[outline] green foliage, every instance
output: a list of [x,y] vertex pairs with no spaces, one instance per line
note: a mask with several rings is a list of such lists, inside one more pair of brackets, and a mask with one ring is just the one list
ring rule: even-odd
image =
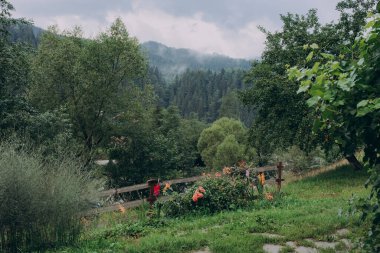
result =
[[208,122],[212,122],[221,117],[226,116],[230,117],[233,111],[238,113],[232,117],[243,121],[247,124],[251,121],[252,116],[244,106],[236,99],[235,92],[244,88],[245,87],[242,80],[245,72],[241,70],[230,71],[222,70],[220,72],[204,71],[201,70],[195,71],[188,70],[177,77],[172,85],[168,89],[168,102],[175,105],[180,109],[182,116],[188,117],[195,113],[202,120]]
[[145,92],[141,92],[136,88],[135,93],[129,93],[136,101],[127,100],[131,102],[129,113],[121,115],[115,119],[115,125],[120,126],[114,131],[110,151],[110,158],[118,160],[117,165],[110,165],[106,168],[106,172],[109,176],[111,185],[119,186],[144,182],[150,177],[170,178],[179,171],[185,176],[190,173],[193,166],[201,165],[200,156],[197,150],[197,142],[201,131],[205,128],[205,124],[194,118],[190,119],[181,119],[178,109],[172,106],[167,109],[163,109],[159,107],[154,108],[154,103],[149,104],[144,98],[150,96]]
[[[346,45],[350,45],[359,32],[358,28],[365,23],[366,12],[373,8],[373,1],[358,1],[344,0],[337,5],[340,13],[340,18],[337,23],[331,23],[323,25],[319,22],[316,10],[310,10],[306,15],[290,14],[280,16],[283,23],[282,30],[272,33],[261,28],[266,35],[266,47],[262,55],[262,61],[253,64],[246,77],[246,82],[252,83],[252,87],[243,92],[241,96],[243,102],[252,107],[256,114],[250,133],[251,143],[257,150],[263,163],[267,162],[269,156],[276,148],[285,148],[296,145],[306,152],[310,151],[314,146],[323,142],[323,138],[313,135],[311,130],[315,112],[309,108],[305,102],[316,103],[315,98],[310,100],[308,95],[303,93],[295,93],[299,88],[297,81],[287,79],[286,66],[300,65],[312,69],[316,60],[314,53],[304,50],[304,46],[312,48],[316,51],[321,50],[328,52],[324,57],[337,56]],[[314,76],[310,72],[309,77]],[[314,90],[315,94],[320,91]]]
[[144,73],[145,62],[139,50],[139,45],[136,39],[130,37],[123,23],[118,18],[107,32],[100,34],[95,40],[84,40],[79,29],[75,29],[71,32],[60,34],[53,28],[43,34],[36,56],[33,61],[32,76],[32,83],[29,95],[35,106],[43,112],[65,106],[70,117],[77,138],[81,140],[87,152],[91,153],[105,138],[111,123],[111,119],[120,113],[117,108],[125,92],[124,86],[127,81]]
[[325,140],[326,144],[337,143],[344,154],[353,154],[359,147],[364,149],[364,159],[373,170],[374,174],[371,179],[372,186],[371,201],[364,205],[364,214],[371,217],[372,225],[368,242],[370,250],[378,251],[380,247],[379,237],[380,233],[379,223],[380,215],[379,203],[380,199],[379,169],[380,145],[380,103],[380,83],[378,78],[380,71],[379,65],[380,59],[380,44],[378,39],[380,35],[380,4],[377,5],[378,11],[368,22],[361,36],[357,38],[352,51],[356,53],[349,60],[343,55],[339,57],[326,53],[316,54],[316,61],[312,68],[300,68],[294,67],[289,70],[289,77],[301,81],[299,92],[307,92],[310,96],[306,103],[316,111],[317,118],[314,123],[314,131],[322,131],[326,136]]
[[[246,180],[240,179],[235,179],[233,180],[229,177],[221,177],[219,178],[208,178],[196,183],[193,187],[191,187],[183,194],[174,195],[172,199],[163,203],[162,209],[165,215],[169,217],[175,217],[187,215],[194,213],[203,214],[209,214],[225,210],[232,210],[249,205],[250,200],[249,187]],[[193,201],[193,195],[200,185],[203,187],[205,191],[204,196],[196,202]]]
[[93,194],[89,176],[80,170],[81,166],[73,159],[69,157],[58,159],[50,159],[46,161],[42,155],[35,151],[28,151],[16,142],[2,143],[0,147],[0,250],[14,252],[40,250],[55,246],[72,244],[77,241],[80,235],[81,229],[78,213],[88,208],[88,201]]
[[222,118],[213,123],[210,127],[203,130],[198,141],[198,149],[206,165],[210,167],[210,168],[226,166],[230,166],[241,160],[246,158],[247,145],[246,144],[246,136],[247,130],[240,121],[234,119]]

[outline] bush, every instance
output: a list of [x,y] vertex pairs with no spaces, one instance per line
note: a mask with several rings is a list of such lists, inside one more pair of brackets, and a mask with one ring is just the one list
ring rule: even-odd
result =
[[88,174],[80,171],[81,166],[72,159],[49,160],[43,159],[42,155],[37,152],[28,151],[19,145],[6,143],[0,145],[0,251],[11,252],[39,251],[49,247],[71,244],[79,238],[81,227],[78,214],[88,207],[88,199],[91,187]]
[[286,164],[293,172],[299,173],[306,170],[323,166],[327,164],[325,152],[319,148],[317,148],[308,153],[304,152],[297,146],[292,146],[284,150],[276,150],[270,159],[272,163],[282,162]]
[[[218,178],[208,178],[198,182],[181,195],[177,194],[170,200],[162,204],[162,209],[165,215],[169,217],[176,217],[189,214],[190,213],[199,213],[208,214],[218,212],[224,210],[231,210],[248,205],[249,201],[251,198],[249,187],[247,182],[243,179],[239,179],[227,177],[222,177]],[[205,190],[203,197],[198,199],[197,202],[193,201],[193,196],[195,192],[201,186]]]

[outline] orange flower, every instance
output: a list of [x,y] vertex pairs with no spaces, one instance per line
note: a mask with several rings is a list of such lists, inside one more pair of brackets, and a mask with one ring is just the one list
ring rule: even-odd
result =
[[232,171],[230,167],[224,167],[223,170],[223,174],[228,175],[229,175],[233,172]]
[[264,185],[265,183],[265,176],[263,172],[259,172],[258,178],[261,185]]
[[192,199],[195,203],[196,201],[197,203],[198,199],[203,198],[204,195],[198,191],[198,188],[194,193]]
[[198,189],[199,192],[204,193],[206,192],[204,188],[201,186],[199,186]]
[[125,207],[120,204],[118,205],[118,209],[121,213],[125,213],[126,210]]
[[171,185],[169,183],[165,183],[165,187],[163,188],[163,192],[166,192],[169,188],[170,190]]
[[270,201],[274,200],[273,199],[273,194],[271,193],[266,193],[265,196],[266,199]]

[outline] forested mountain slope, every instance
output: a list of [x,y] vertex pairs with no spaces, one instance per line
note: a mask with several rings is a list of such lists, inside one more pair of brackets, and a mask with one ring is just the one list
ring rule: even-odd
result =
[[158,68],[165,78],[165,79],[170,81],[174,79],[175,76],[184,73],[187,69],[194,70],[204,70],[219,71],[223,69],[249,69],[250,65],[250,61],[243,59],[234,59],[226,56],[214,54],[205,54],[189,49],[180,49],[169,47],[154,41],[142,43],[142,47],[148,57],[150,65]]

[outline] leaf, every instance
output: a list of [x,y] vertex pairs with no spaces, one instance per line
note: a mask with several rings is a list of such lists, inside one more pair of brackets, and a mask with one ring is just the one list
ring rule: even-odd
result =
[[357,105],[357,108],[363,107],[367,105],[369,101],[370,100],[364,100],[360,101]]
[[333,60],[334,58],[334,56],[332,54],[322,53],[321,52],[321,56],[326,59]]
[[312,50],[306,58],[307,63],[308,62],[313,58],[314,53]]
[[320,62],[315,62],[314,67],[313,65],[312,71],[313,73],[317,73],[318,70],[320,65]]
[[309,107],[312,107],[317,104],[320,99],[320,98],[319,96],[315,96],[310,98],[309,98],[306,102]]
[[309,93],[313,96],[316,96],[323,97],[324,93],[324,91],[320,88],[322,87],[314,86],[310,89]]
[[325,119],[333,119],[334,115],[334,113],[330,110],[326,109],[328,110],[325,110],[322,114],[322,118]]
[[371,107],[365,106],[367,107],[362,107],[358,108],[357,112],[356,116],[357,114],[357,117],[361,117],[364,116],[369,113],[373,111]]
[[310,48],[314,49],[318,49],[320,47],[315,43],[314,43],[310,45]]
[[327,101],[330,101],[332,99],[333,95],[333,93],[329,90],[327,90],[324,94],[323,99]]
[[307,91],[309,89],[311,82],[311,80],[304,80],[306,81],[302,81],[300,86],[298,90],[297,89],[297,94],[299,94],[299,93]]
[[374,103],[373,108],[376,110],[380,109],[380,98],[378,98],[374,100],[373,103]]
[[350,91],[350,89],[348,85],[350,83],[350,79],[341,79],[343,80],[339,80],[337,83],[338,87],[343,90],[346,91]]
[[357,64],[358,65],[360,66],[363,65],[364,61],[364,58],[360,58],[360,59]]
[[317,118],[314,122],[312,129],[312,131],[316,133],[317,132],[319,131],[322,126],[322,122],[318,119]]

